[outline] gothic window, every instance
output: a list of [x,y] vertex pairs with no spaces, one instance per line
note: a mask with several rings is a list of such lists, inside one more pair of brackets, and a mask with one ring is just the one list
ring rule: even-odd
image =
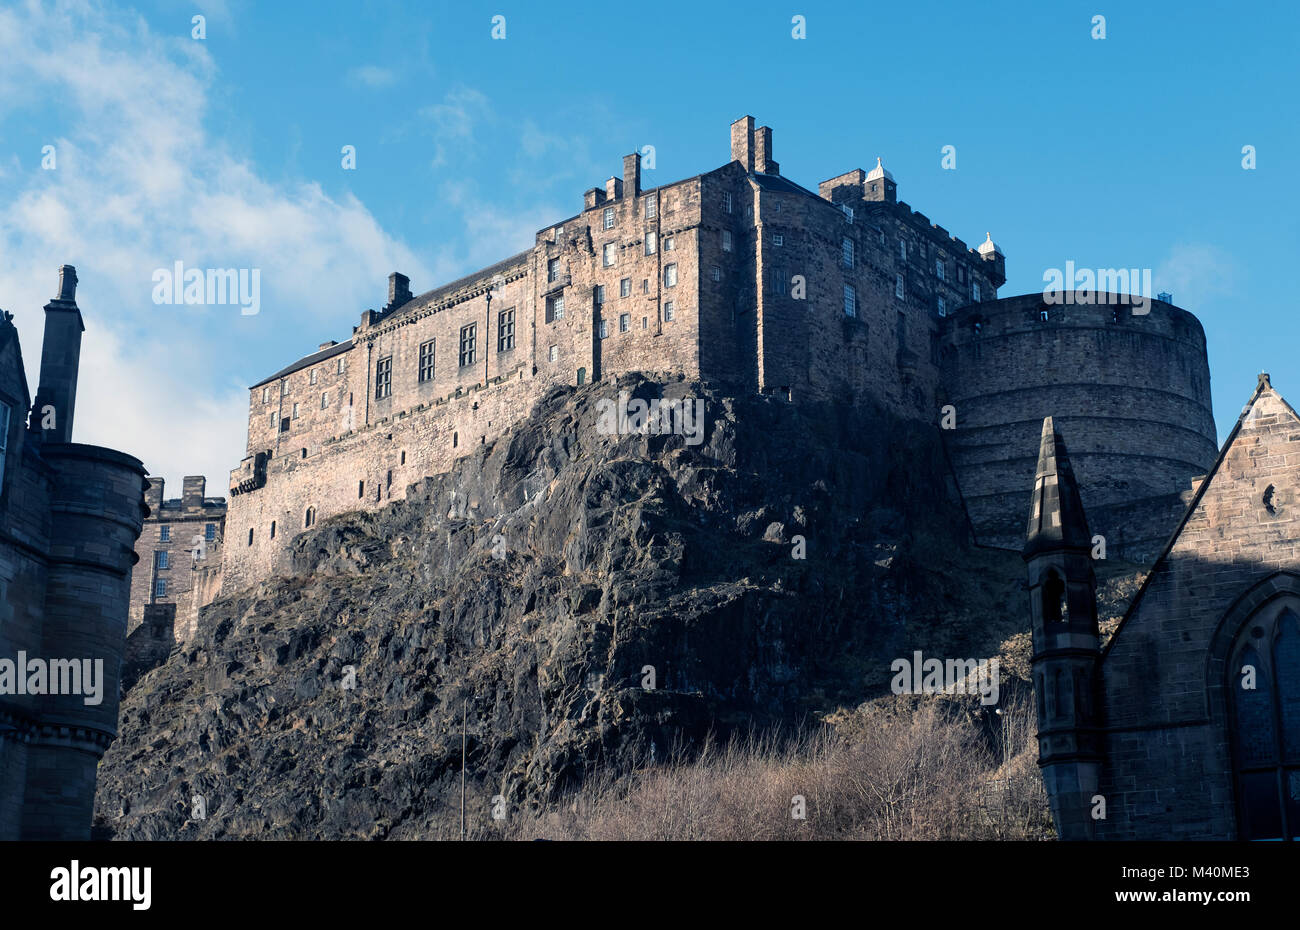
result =
[[1042,587],[1042,614],[1044,625],[1059,622],[1068,622],[1068,606],[1064,581],[1054,572],[1050,572]]
[[1246,624],[1228,664],[1229,717],[1236,779],[1239,838],[1257,840],[1300,840],[1300,614],[1288,606],[1269,618],[1261,617]]

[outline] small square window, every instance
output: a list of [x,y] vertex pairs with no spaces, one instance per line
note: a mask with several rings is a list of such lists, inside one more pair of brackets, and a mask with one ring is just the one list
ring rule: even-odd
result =
[[733,251],[733,236],[730,230],[722,230],[722,247],[723,251],[729,252]]
[[671,236],[666,236],[664,242],[664,251],[671,251],[675,250],[675,237]]
[[665,321],[673,321],[675,313],[675,305],[673,301],[667,301],[664,305],[664,317]]
[[620,315],[619,322],[619,329],[620,333],[625,333],[629,331],[630,325],[630,316],[627,312]]
[[610,229],[614,227],[615,223],[615,211],[613,207],[609,207],[604,209],[603,219],[604,229]]
[[657,233],[653,230],[647,232],[644,245],[644,255],[655,255],[657,248]]
[[556,362],[558,359],[558,345],[551,345],[549,348],[549,362]]
[[782,247],[784,244],[784,238],[783,234],[773,234],[773,245],[777,247]]
[[603,267],[611,267],[615,264],[617,252],[617,248],[616,243],[611,242],[604,244],[602,252]]
[[631,278],[624,278],[620,280],[620,297],[625,298],[631,296]]

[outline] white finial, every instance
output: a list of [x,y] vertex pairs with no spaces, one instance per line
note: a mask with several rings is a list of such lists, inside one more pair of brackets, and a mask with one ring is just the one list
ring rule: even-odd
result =
[[881,157],[877,155],[877,166],[870,171],[866,176],[866,180],[871,181],[881,179],[893,180],[893,176],[888,170],[883,167],[883,163]]
[[986,232],[986,241],[979,246],[977,250],[979,254],[984,255],[992,253],[1001,254],[1000,250],[992,240],[990,232]]

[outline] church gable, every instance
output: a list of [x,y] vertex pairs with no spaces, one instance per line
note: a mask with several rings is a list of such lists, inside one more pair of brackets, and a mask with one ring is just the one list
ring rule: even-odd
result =
[[1226,612],[1253,586],[1280,572],[1300,573],[1300,418],[1264,375],[1210,472],[1200,482],[1183,521],[1154,567],[1102,658],[1110,724],[1146,724],[1203,718],[1207,710],[1207,651]]

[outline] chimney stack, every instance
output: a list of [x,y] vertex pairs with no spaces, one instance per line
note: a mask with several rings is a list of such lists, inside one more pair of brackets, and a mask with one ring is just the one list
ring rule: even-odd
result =
[[623,164],[623,189],[629,197],[635,198],[641,192],[641,166],[639,154],[624,155]]
[[779,165],[772,157],[773,152],[772,131],[769,127],[764,126],[757,129],[754,136],[754,156],[755,170],[760,173],[772,175],[779,175]]
[[746,172],[752,172],[754,168],[753,142],[755,122],[753,116],[746,116],[733,122],[730,127],[731,141],[731,157],[733,161],[739,161]]
[[412,297],[409,287],[409,278],[403,274],[395,272],[389,275],[388,306],[384,309],[393,309],[409,301]]
[[182,506],[185,511],[202,510],[206,481],[204,476],[183,476]]
[[610,177],[606,183],[606,200],[611,201],[616,200],[621,198],[623,194],[623,183],[621,179],[614,177]]
[[64,265],[59,268],[59,295],[45,306],[45,324],[38,390],[32,413],[31,425],[46,442],[63,443],[71,441],[79,364],[80,345],[84,324],[75,299],[77,276],[74,266]]

